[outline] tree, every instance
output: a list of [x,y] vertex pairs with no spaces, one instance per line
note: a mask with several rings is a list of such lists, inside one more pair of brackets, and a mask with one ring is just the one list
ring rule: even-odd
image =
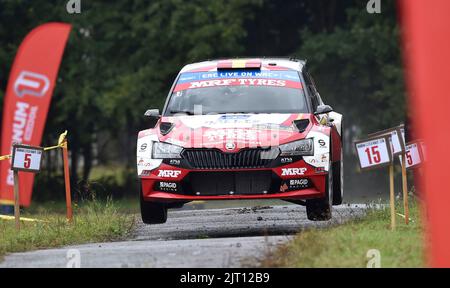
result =
[[371,15],[363,9],[351,8],[347,11],[348,19],[346,24],[336,28],[333,32],[313,33],[308,29],[302,30],[301,37],[304,43],[298,50],[297,54],[310,60],[310,67],[321,92],[326,99],[333,105],[336,110],[344,112],[347,119],[351,119],[352,124],[362,128],[366,132],[374,131],[396,125],[405,120],[405,92],[399,38],[399,28],[396,22],[396,16],[395,5],[391,2],[387,2],[383,7],[383,13]]

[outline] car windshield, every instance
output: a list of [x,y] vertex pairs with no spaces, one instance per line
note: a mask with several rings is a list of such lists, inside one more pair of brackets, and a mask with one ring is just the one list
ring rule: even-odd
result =
[[216,72],[189,72],[181,74],[174,88],[165,112],[166,116],[182,113],[190,115],[199,114],[251,113],[308,113],[307,105],[301,82],[297,71],[290,70],[284,71],[263,71],[259,70],[251,71],[246,70],[238,71],[231,70]]

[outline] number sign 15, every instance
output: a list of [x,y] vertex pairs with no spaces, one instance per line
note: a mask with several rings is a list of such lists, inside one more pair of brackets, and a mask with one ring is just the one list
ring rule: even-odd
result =
[[368,169],[388,165],[392,160],[391,145],[389,140],[389,136],[382,136],[382,137],[359,141],[355,143],[360,165],[361,169]]

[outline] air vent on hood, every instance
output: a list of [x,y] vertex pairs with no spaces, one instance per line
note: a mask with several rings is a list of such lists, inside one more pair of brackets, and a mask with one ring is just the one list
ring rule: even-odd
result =
[[309,124],[309,119],[303,119],[299,120],[294,120],[293,123],[297,128],[299,131],[300,132],[304,132],[308,126]]
[[160,131],[162,135],[166,135],[173,129],[174,125],[173,123],[167,122],[161,122],[160,125]]

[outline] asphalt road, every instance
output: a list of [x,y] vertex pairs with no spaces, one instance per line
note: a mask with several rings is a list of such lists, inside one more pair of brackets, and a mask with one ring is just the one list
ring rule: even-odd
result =
[[138,223],[132,238],[126,241],[107,243],[96,243],[7,255],[0,267],[65,267],[78,263],[82,267],[240,267],[253,266],[262,257],[277,246],[289,240],[292,234],[313,227],[326,227],[330,225],[338,225],[352,218],[360,216],[364,213],[364,206],[339,206],[334,208],[332,220],[324,222],[312,222],[307,220],[305,208],[297,205],[284,206],[197,210],[176,211],[170,212],[168,222],[164,224],[150,226]]

